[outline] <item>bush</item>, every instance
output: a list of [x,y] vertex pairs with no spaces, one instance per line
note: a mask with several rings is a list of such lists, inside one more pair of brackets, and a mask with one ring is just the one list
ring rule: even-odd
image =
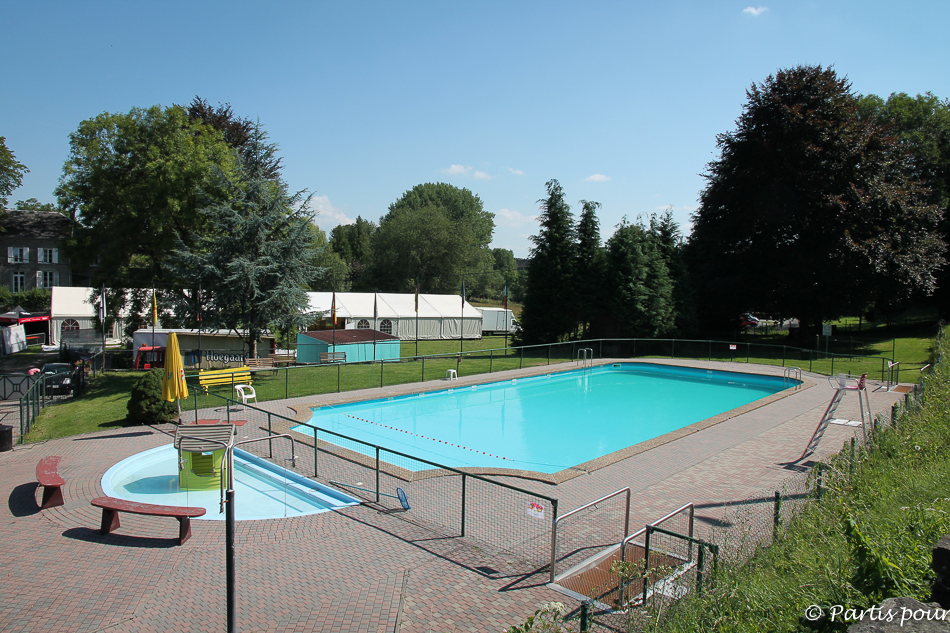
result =
[[170,402],[161,399],[163,369],[152,369],[141,377],[132,388],[129,401],[127,406],[129,419],[139,424],[148,424],[165,423],[178,416],[177,406],[174,401]]

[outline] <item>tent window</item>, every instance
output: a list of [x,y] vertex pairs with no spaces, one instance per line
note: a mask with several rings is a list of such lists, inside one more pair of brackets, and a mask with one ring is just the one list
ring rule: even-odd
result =
[[62,324],[61,331],[76,331],[80,329],[80,325],[78,321],[74,319],[65,319]]
[[364,319],[360,319],[357,324],[357,329],[370,329],[370,325],[368,320]]
[[386,334],[392,335],[393,331],[393,325],[392,321],[388,319],[383,319],[380,324],[380,331]]

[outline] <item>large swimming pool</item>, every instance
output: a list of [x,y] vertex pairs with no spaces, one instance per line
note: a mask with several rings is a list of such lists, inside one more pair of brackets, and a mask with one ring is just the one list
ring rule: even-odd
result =
[[[789,386],[784,378],[644,363],[622,363],[474,386],[450,388],[434,392],[316,408],[308,424],[448,466],[517,469],[553,473],[660,436],[778,392]],[[312,434],[307,426],[297,426],[295,431]],[[334,442],[333,436],[324,433],[319,439]]]

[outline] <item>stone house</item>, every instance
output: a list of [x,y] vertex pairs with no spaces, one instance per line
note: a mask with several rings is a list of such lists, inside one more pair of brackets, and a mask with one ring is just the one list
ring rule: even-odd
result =
[[71,233],[71,219],[59,213],[16,210],[8,210],[0,219],[3,230],[0,234],[0,252],[5,252],[5,257],[0,258],[0,284],[6,285],[14,293],[35,288],[51,288],[55,286],[72,286],[72,276],[69,262],[63,251],[63,244]]

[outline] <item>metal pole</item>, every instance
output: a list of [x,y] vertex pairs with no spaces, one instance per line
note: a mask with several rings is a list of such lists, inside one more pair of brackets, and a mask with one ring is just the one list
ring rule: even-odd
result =
[[425,362],[425,356],[423,356],[422,359],[422,382],[425,382],[425,366],[424,368]]
[[490,362],[489,373],[492,373],[493,361],[493,350],[490,350]]
[[315,478],[319,476],[318,473],[318,428],[314,427],[314,476]]
[[[227,633],[234,633],[236,629],[235,571],[235,523],[234,490],[230,485],[226,493],[226,562],[227,606]],[[231,459],[229,458],[229,468]]]
[[338,394],[341,390],[341,369],[342,365],[338,360],[337,364],[338,372]]
[[384,387],[384,378],[383,374],[384,366],[383,360],[380,360],[380,387]]
[[580,633],[589,633],[590,620],[589,615],[590,603],[590,599],[584,599],[581,604],[580,611]]
[[269,411],[267,415],[268,425],[268,440],[269,458],[273,458],[272,449],[272,437],[271,439],[272,431],[272,421],[271,414]]
[[466,503],[466,476],[463,472],[462,476],[461,495],[461,530],[460,537],[465,537]]
[[285,398],[289,398],[289,367],[284,367],[285,373]]
[[778,539],[778,534],[781,518],[781,495],[779,491],[775,491],[774,498],[773,521],[773,542]]
[[380,498],[380,467],[379,469],[380,461],[380,448],[377,446],[375,449],[376,458],[375,471],[376,484],[375,489],[375,502],[379,504]]

